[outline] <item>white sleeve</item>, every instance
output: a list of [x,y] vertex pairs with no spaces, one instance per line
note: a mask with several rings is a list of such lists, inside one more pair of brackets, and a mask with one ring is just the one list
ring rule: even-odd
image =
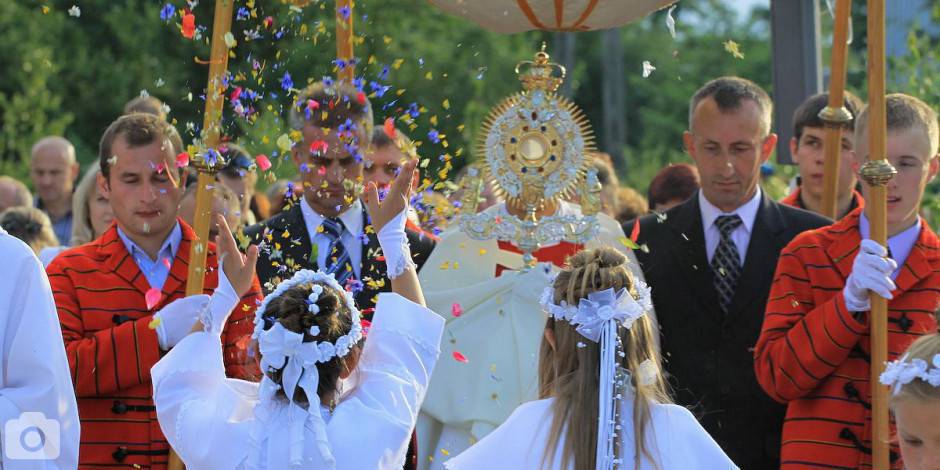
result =
[[737,467],[708,433],[700,424],[689,410],[679,405],[665,405],[668,418],[667,432],[663,433],[656,432],[658,441],[667,440],[669,452],[662,455],[667,461],[663,468],[713,470],[737,470]]
[[234,469],[246,458],[251,422],[230,419],[233,410],[240,407],[239,398],[228,386],[222,359],[222,347],[218,335],[204,332],[190,333],[151,369],[154,401],[160,426],[170,445],[179,455],[187,467],[201,469]]
[[439,344],[443,331],[444,319],[430,310],[413,303],[396,294],[380,294],[373,320],[358,367],[359,381],[356,387],[337,408],[328,426],[328,434],[337,462],[336,469],[400,469],[404,462],[407,446],[426,392],[431,373],[440,353]]
[[[0,434],[4,435],[0,464],[0,468],[15,469],[77,468],[80,427],[74,390],[51,288],[43,267],[26,245],[4,233],[0,233],[0,255],[4,263],[4,281],[0,286],[0,394]],[[12,458],[29,450],[9,443],[19,442],[18,435],[7,434],[28,431],[34,425],[47,435],[47,444],[43,449],[48,452],[49,460],[16,460]]]

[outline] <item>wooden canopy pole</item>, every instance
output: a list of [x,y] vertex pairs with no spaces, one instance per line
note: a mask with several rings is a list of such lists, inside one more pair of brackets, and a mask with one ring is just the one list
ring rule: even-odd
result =
[[[223,166],[223,158],[217,150],[221,134],[221,120],[224,98],[222,87],[223,78],[226,73],[229,49],[224,38],[230,32],[233,14],[234,0],[216,0],[212,33],[208,81],[206,91],[206,104],[204,113],[203,138],[206,153],[201,156],[193,156],[191,163],[198,171],[194,226],[196,237],[191,249],[186,289],[186,296],[203,294],[210,217],[216,172]],[[168,462],[168,470],[181,470],[185,467],[178,455],[171,449]],[[214,158],[207,158],[209,152],[214,152]]]
[[[868,0],[868,67],[869,89],[868,100],[869,158],[860,171],[862,177],[870,187],[869,198],[866,202],[866,213],[871,225],[871,238],[885,247],[887,241],[886,200],[886,184],[897,172],[886,159],[887,147],[885,92],[885,0]],[[879,377],[884,369],[887,358],[887,301],[871,291],[870,296],[871,308],[870,315],[872,419],[872,446],[873,466],[875,470],[889,470],[889,451],[888,388],[880,384]]]
[[353,18],[354,0],[336,0],[336,37],[337,59],[344,61],[346,63],[346,67],[340,69],[338,75],[339,79],[348,83],[351,83],[354,77],[355,69],[355,64],[351,61],[354,59],[353,26]]
[[832,219],[837,219],[837,196],[842,134],[854,118],[844,105],[844,93],[846,77],[847,61],[848,32],[851,9],[851,0],[837,0],[834,21],[833,46],[831,54],[830,85],[828,96],[828,106],[819,113],[820,118],[826,126],[824,145],[825,158],[824,163],[824,183],[822,204],[823,214]]

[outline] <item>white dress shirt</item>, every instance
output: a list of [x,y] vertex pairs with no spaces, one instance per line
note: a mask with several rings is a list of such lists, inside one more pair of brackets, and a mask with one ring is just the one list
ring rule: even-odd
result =
[[[360,278],[363,241],[363,209],[361,203],[358,199],[347,210],[338,216],[346,228],[341,235],[341,241],[348,253],[356,278]],[[317,267],[324,270],[329,250],[330,240],[328,236],[318,229],[325,217],[317,213],[308,203],[305,198],[301,198],[301,207],[304,220],[312,244],[317,250]]]
[[731,212],[724,212],[707,200],[700,189],[698,195],[705,239],[707,257],[710,263],[720,241],[720,231],[714,222],[718,217],[724,215],[738,215],[743,223],[732,232],[731,238],[737,248],[740,258],[740,264],[743,266],[755,220],[760,204],[762,192],[758,185],[753,197],[748,201]]

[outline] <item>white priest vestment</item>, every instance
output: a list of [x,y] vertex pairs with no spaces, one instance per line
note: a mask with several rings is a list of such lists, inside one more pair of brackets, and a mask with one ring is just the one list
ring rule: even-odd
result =
[[[671,404],[652,404],[650,412],[650,420],[645,429],[644,442],[652,460],[641,452],[640,464],[637,468],[634,463],[636,452],[632,413],[633,399],[624,399],[622,406],[621,433],[623,468],[639,470],[731,470],[737,468],[717,444],[686,408]],[[551,458],[544,459],[553,415],[552,405],[555,399],[550,398],[522,404],[502,425],[479,442],[443,465],[448,470],[500,469],[533,470],[558,470],[573,469],[574,465],[562,466],[562,453],[564,445],[564,435],[560,438]]]
[[0,229],[0,257],[3,261],[3,280],[0,284],[0,427],[2,455],[0,470],[71,469],[77,468],[80,428],[76,401],[57,313],[50,285],[42,265],[28,246]]
[[[598,213],[599,234],[584,246],[565,242],[542,248],[534,254],[542,264],[526,273],[511,271],[523,266],[522,253],[509,243],[494,240],[480,241],[471,239],[456,226],[445,231],[418,276],[430,309],[444,315],[447,320],[441,348],[444,358],[435,369],[418,423],[418,468],[439,470],[443,462],[467,448],[497,427],[521,404],[537,398],[538,351],[547,317],[537,302],[552,273],[563,265],[565,258],[583,248],[613,247],[627,254],[632,272],[637,279],[644,278],[634,255],[623,243],[624,233],[620,225],[608,216]],[[562,201],[558,214],[563,215],[580,214],[580,206]],[[486,209],[506,214],[505,203]],[[454,352],[465,358],[466,362],[455,359]],[[650,318],[655,323],[655,313],[650,311]]]
[[[321,406],[328,442],[336,461],[334,467],[322,461],[308,417],[306,424],[303,454],[304,469],[401,469],[421,402],[438,355],[443,322],[438,315],[395,294],[381,294],[358,366],[356,387],[344,395],[332,414]],[[219,336],[207,333],[192,333],[175,346],[152,370],[154,397],[161,428],[188,468],[201,470],[248,469],[286,470],[289,455],[287,402],[279,400],[263,403],[259,401],[259,384],[225,377]],[[250,456],[260,456],[260,462],[253,462]]]

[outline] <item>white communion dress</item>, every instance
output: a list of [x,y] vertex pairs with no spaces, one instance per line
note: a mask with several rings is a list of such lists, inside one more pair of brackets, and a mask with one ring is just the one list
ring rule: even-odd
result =
[[[441,316],[396,294],[380,294],[373,320],[358,366],[355,387],[344,395],[332,413],[325,407],[319,407],[326,433],[320,432],[308,413],[293,413],[297,407],[282,399],[269,397],[260,384],[225,378],[219,335],[212,333],[191,333],[151,369],[154,397],[160,425],[169,442],[189,468],[201,470],[218,469],[288,469],[291,450],[302,446],[302,469],[401,469],[406,457],[407,446],[437,358],[444,322]],[[298,425],[297,420],[303,420],[302,438],[289,431]],[[322,446],[328,446],[333,459],[323,457]]]
[[[622,468],[641,470],[721,470],[738,469],[688,410],[681,406],[669,404],[652,404],[650,420],[646,428],[644,441],[652,460],[641,453],[640,466],[634,467],[635,448],[632,412],[633,398],[623,400],[621,416]],[[572,469],[574,465],[562,466],[562,450],[564,446],[564,434],[560,439],[554,456],[543,461],[549,436],[553,414],[552,406],[554,399],[550,398],[526,403],[517,408],[504,423],[466,451],[444,463],[445,470],[487,469],[548,470]]]

